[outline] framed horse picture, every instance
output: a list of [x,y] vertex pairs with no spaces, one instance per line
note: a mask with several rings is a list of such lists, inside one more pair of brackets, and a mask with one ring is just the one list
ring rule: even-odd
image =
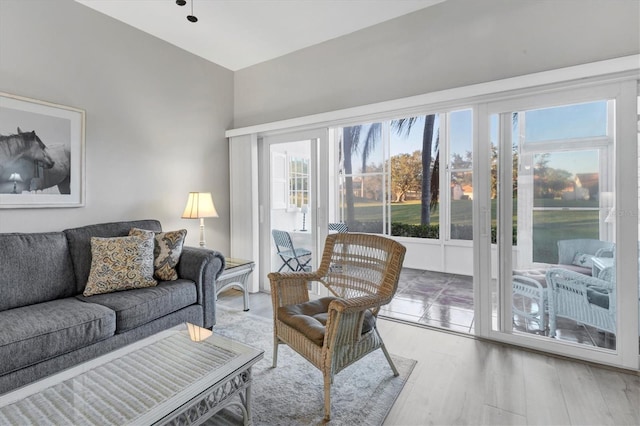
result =
[[84,205],[85,178],[84,153],[85,127],[85,111],[75,108],[27,98],[0,92],[0,208],[80,207]]

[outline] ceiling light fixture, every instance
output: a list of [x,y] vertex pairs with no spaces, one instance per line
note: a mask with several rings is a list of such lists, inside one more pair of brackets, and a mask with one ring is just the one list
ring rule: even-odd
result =
[[[191,14],[187,16],[187,20],[193,23],[197,22],[199,20],[198,19],[193,13],[193,0],[191,0]],[[186,5],[186,0],[176,0],[176,4],[179,6],[183,6]]]

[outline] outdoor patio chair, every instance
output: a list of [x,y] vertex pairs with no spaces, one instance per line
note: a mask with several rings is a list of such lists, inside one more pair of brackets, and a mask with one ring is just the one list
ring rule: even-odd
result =
[[549,307],[549,334],[552,338],[556,335],[557,317],[567,318],[578,323],[591,326],[606,332],[616,333],[616,297],[615,268],[610,268],[599,275],[599,279],[573,271],[561,268],[550,268],[547,272],[546,277],[551,289],[549,296],[550,300]]
[[290,234],[288,232],[274,229],[272,233],[277,251],[277,253],[283,262],[278,271],[279,272],[286,267],[288,267],[290,271],[305,271],[310,268],[309,263],[311,259],[312,252],[306,249],[300,248],[296,249],[293,244]]
[[595,239],[571,239],[567,240],[560,240],[557,242],[558,250],[558,263],[562,268],[567,269],[587,275],[592,275],[592,258],[597,257],[601,258],[606,257],[613,257],[614,243]]
[[348,231],[348,226],[346,223],[342,222],[338,222],[334,223],[329,223],[328,226],[328,230],[330,231],[334,231],[338,233],[347,233]]
[[[406,248],[398,242],[381,236],[355,233],[336,233],[328,236],[319,270],[307,273],[269,273],[274,316],[274,342],[273,367],[277,366],[278,344],[286,344],[322,371],[324,379],[324,406],[325,420],[329,420],[331,412],[330,393],[334,376],[346,367],[378,348],[382,350],[395,377],[398,373],[375,326],[380,307],[390,302],[396,292]],[[324,285],[332,296],[310,301],[307,284],[314,281]],[[330,268],[330,265],[339,265],[339,268]]]
[[518,317],[532,322],[537,325],[539,331],[544,334],[547,329],[547,323],[546,319],[548,312],[548,295],[546,279],[546,270],[538,269],[531,269],[527,270],[514,270],[512,278],[512,289],[513,298],[512,311],[514,322]]

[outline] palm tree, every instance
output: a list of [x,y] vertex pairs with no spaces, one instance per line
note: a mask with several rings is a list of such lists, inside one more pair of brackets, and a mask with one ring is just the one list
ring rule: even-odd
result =
[[[422,146],[422,178],[421,211],[421,224],[430,225],[430,211],[438,204],[439,190],[439,154],[439,130],[435,139],[436,153],[432,172],[431,168],[435,121],[435,114],[421,117],[413,117],[394,120],[391,124],[398,135],[406,137],[420,119],[424,118]],[[343,137],[344,161],[343,166],[345,173],[345,200],[347,212],[347,224],[353,224],[355,220],[354,206],[355,205],[352,176],[352,155],[362,150],[362,170],[365,171],[369,154],[373,151],[381,136],[381,123],[372,123],[368,128],[364,137],[361,142],[361,133],[364,126],[360,125],[343,128]]]
[[430,225],[430,215],[431,211],[438,204],[439,190],[439,131],[437,132],[435,141],[436,151],[433,168],[433,171],[431,170],[434,128],[435,122],[435,114],[418,117],[404,118],[392,121],[392,126],[398,135],[406,137],[410,134],[411,130],[420,119],[424,119],[424,124],[422,134],[422,170],[421,213],[421,224],[426,225]]

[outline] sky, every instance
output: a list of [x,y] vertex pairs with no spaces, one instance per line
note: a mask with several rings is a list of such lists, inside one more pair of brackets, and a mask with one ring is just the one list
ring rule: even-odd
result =
[[[595,102],[525,111],[525,141],[532,144],[551,141],[590,137],[607,136],[607,101]],[[464,109],[449,113],[449,135],[451,143],[451,154],[458,153],[464,157],[465,153],[472,150],[472,109]],[[570,153],[554,153],[549,158],[549,167],[567,170],[573,174],[599,172],[598,155],[596,149],[586,151],[574,151]],[[404,153],[411,153],[422,148],[422,134],[424,123],[424,117],[418,117],[408,135],[398,135],[392,127],[390,131],[390,156]],[[368,163],[381,164],[383,157],[383,143],[378,143],[374,152],[370,153]],[[497,141],[497,114],[491,117],[491,141]],[[518,133],[520,124],[516,121],[513,127],[515,137]],[[437,114],[434,127],[438,129],[440,125],[440,116]],[[434,132],[434,141],[438,133]],[[518,115],[522,122],[522,114]],[[367,131],[364,127],[362,135]]]

